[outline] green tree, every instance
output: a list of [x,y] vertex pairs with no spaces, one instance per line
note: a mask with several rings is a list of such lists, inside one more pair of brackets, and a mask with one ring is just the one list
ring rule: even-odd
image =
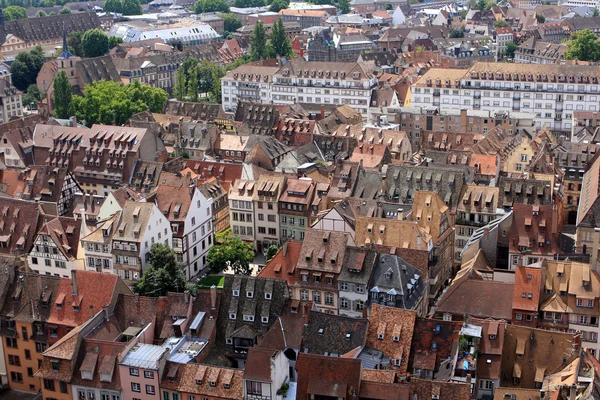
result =
[[82,32],[78,31],[74,31],[69,33],[67,41],[68,41],[68,46],[73,49],[72,51],[74,55],[81,57],[83,56],[82,42],[83,34]]
[[567,44],[567,51],[565,54],[565,58],[570,60],[591,61],[596,61],[600,60],[600,42],[594,32],[589,29],[585,29],[572,35],[571,40]]
[[498,28],[503,27],[508,27],[509,25],[510,24],[506,21],[502,19],[495,21],[494,26],[494,27]]
[[151,250],[148,254],[148,266],[142,277],[133,290],[143,296],[156,297],[165,296],[170,292],[174,292],[181,293],[188,289],[182,268],[178,264],[173,249],[166,245],[160,244],[154,244]]
[[83,36],[82,41],[82,48],[84,57],[96,57],[101,56],[108,52],[109,48],[109,44],[108,37],[105,32],[99,29],[92,29],[86,31]]
[[134,114],[142,111],[161,112],[168,98],[167,92],[159,88],[142,85],[137,80],[130,84],[123,86],[113,81],[98,81],[91,85],[85,87],[84,96],[73,96],[73,113],[88,126],[95,124],[109,124],[122,125]]
[[596,8],[594,8],[593,12],[593,16],[596,17],[600,16],[600,10],[599,10]]
[[237,274],[249,275],[251,271],[249,263],[254,259],[253,247],[251,243],[245,242],[236,236],[232,236],[229,229],[217,235],[216,244],[210,248],[207,257],[207,262],[212,271],[217,272],[222,272],[226,270],[230,267]]
[[278,12],[282,9],[287,9],[289,6],[289,2],[286,0],[273,0],[269,8],[269,11],[274,12]]
[[196,68],[197,74],[197,83],[200,93],[210,93],[213,89],[216,82],[226,74],[223,68],[217,64],[204,59]]
[[215,103],[222,104],[221,89],[221,79],[225,73],[221,68],[219,69],[213,69],[213,83],[211,89],[209,93],[209,99],[211,103]]
[[236,14],[230,13],[225,13],[227,14],[222,14],[218,15],[224,20],[224,31],[229,32],[234,32],[242,26],[241,20],[240,19]]
[[229,11],[229,7],[228,3],[224,0],[197,0],[194,6],[194,12],[198,14],[203,13],[213,12],[217,12],[228,13]]
[[64,15],[68,14],[72,14],[72,12],[69,8],[65,7],[64,7],[60,10],[59,14]]
[[123,43],[123,39],[119,37],[114,36],[110,36],[112,37],[109,37],[109,49],[111,49],[117,46],[118,44]]
[[198,101],[199,91],[198,70],[198,66],[194,66],[191,70],[189,74],[189,79],[187,82],[187,94],[189,101],[196,102]]
[[122,5],[122,13],[125,15],[142,15],[143,11],[141,3],[137,0],[123,0]]
[[253,61],[258,61],[265,58],[266,54],[266,30],[264,26],[260,20],[255,25],[252,33],[250,39],[250,56]]
[[36,17],[43,17],[47,16],[47,13],[43,10],[38,10],[37,14],[36,12]]
[[36,83],[37,76],[45,60],[42,48],[37,46],[29,52],[22,52],[17,55],[11,66],[11,76],[13,85],[19,90],[24,91],[31,85]]
[[452,38],[463,38],[464,36],[464,28],[454,28],[450,33],[449,37]]
[[267,261],[272,259],[279,251],[281,248],[282,247],[278,244],[274,243],[275,244],[271,244],[267,249],[266,254],[266,259]]
[[272,30],[270,37],[270,42],[276,55],[283,57],[292,57],[292,49],[289,38],[286,36],[282,18],[278,18],[278,21],[273,25]]
[[31,84],[27,89],[27,93],[23,96],[22,101],[23,106],[30,106],[32,103],[35,104],[42,100],[43,96],[39,89],[39,87],[35,84]]
[[233,4],[235,8],[236,7],[241,8],[256,7],[260,7],[265,6],[265,1],[263,0],[234,0]]
[[226,70],[229,71],[234,69],[240,66],[248,63],[251,62],[249,55],[245,54],[238,58],[232,63],[226,65]]
[[349,13],[351,9],[350,6],[350,1],[348,0],[339,0],[338,3],[338,9],[341,14],[345,14]]
[[122,13],[123,9],[123,5],[121,1],[122,0],[108,0],[104,3],[103,7],[103,11],[107,12],[118,13]]
[[516,44],[512,42],[508,42],[506,45],[504,52],[504,56],[507,58],[514,58],[514,55],[517,48],[517,46]]
[[184,69],[180,67],[176,72],[174,94],[175,98],[181,101],[185,100],[186,94],[186,87],[187,89],[186,77]]
[[26,9],[23,7],[12,5],[3,9],[4,17],[6,21],[11,20],[21,19],[25,19],[29,17],[28,16]]
[[69,113],[71,105],[72,99],[72,89],[71,85],[68,80],[68,76],[63,69],[54,79],[53,83],[54,89],[54,96],[55,116],[58,118],[65,119],[70,117]]
[[539,24],[543,24],[545,21],[546,20],[544,16],[538,13],[536,13],[536,19]]

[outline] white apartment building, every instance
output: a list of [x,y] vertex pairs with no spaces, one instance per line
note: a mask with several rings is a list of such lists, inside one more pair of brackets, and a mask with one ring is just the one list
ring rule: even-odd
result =
[[279,220],[278,205],[279,195],[283,189],[285,182],[285,176],[277,176],[261,175],[256,184],[256,189],[253,199],[254,203],[256,232],[255,237],[256,251],[261,252],[266,251],[271,244],[276,244],[280,243],[279,234]]
[[411,104],[419,107],[436,106],[447,108],[513,112],[518,111],[536,114],[536,130],[545,125],[553,131],[571,131],[573,111],[598,111],[600,96],[600,71],[595,66],[538,65],[534,68],[524,64],[494,63],[477,63],[468,70],[431,69],[411,87]]
[[[81,220],[67,217],[59,217],[43,216],[46,220],[36,236],[33,247],[27,258],[29,267],[36,273],[67,278],[71,276],[71,270],[84,269],[83,251],[80,247],[80,240]],[[32,235],[36,232],[32,231],[30,232]]]
[[120,217],[121,211],[117,211],[114,215],[104,222],[98,225],[96,229],[88,235],[81,239],[82,245],[85,255],[85,266],[86,270],[109,273],[116,273],[113,269],[114,262],[111,247],[112,239],[116,225]]
[[236,179],[230,188],[229,195],[230,225],[232,234],[239,237],[244,241],[251,242],[255,242],[255,230],[254,217],[255,213],[253,199],[256,181],[250,180]]
[[177,260],[184,270],[186,275],[186,279],[189,280],[201,273],[205,267],[207,254],[213,243],[212,208],[213,197],[207,199],[195,186],[189,187],[176,187],[160,184],[156,192],[156,204],[163,214],[169,221],[173,235],[173,247]]
[[127,201],[124,205],[114,232],[112,242],[112,252],[114,256],[114,272],[126,281],[135,281],[139,280],[148,263],[147,256],[154,244],[163,244],[173,246],[171,224],[154,203]]
[[367,65],[361,62],[344,63],[340,62],[310,62],[295,58],[279,67],[261,67],[244,65],[228,73],[222,80],[222,87],[223,109],[228,112],[236,109],[238,99],[246,99],[262,103],[287,104],[303,103],[318,105],[339,105],[348,104],[360,112],[366,119],[371,101],[372,90],[379,83]]

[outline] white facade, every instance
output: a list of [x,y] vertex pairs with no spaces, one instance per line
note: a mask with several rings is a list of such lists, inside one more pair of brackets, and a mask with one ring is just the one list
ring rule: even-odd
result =
[[82,246],[84,250],[85,258],[85,270],[108,273],[115,273],[114,266],[114,258],[111,249],[112,238],[119,215],[115,215],[107,221],[99,225],[97,229],[81,240]]
[[69,260],[61,251],[58,246],[49,235],[39,234],[36,239],[32,250],[27,258],[29,267],[35,272],[40,274],[68,278],[71,276],[71,270],[84,269],[84,263],[82,259]]
[[598,111],[600,98],[600,85],[596,71],[586,66],[539,65],[534,70],[530,66],[519,64],[508,64],[478,63],[458,79],[456,70],[452,78],[448,79],[444,70],[431,70],[420,79],[411,89],[412,105],[417,107],[438,106],[447,108],[513,112],[518,111],[536,114],[536,130],[545,125],[551,130],[570,131],[572,124],[572,112],[577,111]]
[[339,293],[338,297],[339,315],[355,318],[363,318],[363,308],[368,299],[369,292],[367,287],[363,284],[338,281]]
[[96,388],[97,387],[89,387],[77,385],[72,385],[72,392],[73,400],[89,399],[108,400],[121,400],[121,392],[113,390]]
[[255,229],[254,218],[255,212],[254,208],[253,195],[255,181],[236,180],[230,189],[229,198],[230,221],[231,233],[245,241],[253,242],[255,239]]
[[354,245],[355,231],[352,227],[340,214],[335,208],[334,208],[329,211],[322,217],[316,222],[312,225],[311,229],[317,229],[329,231],[335,231],[347,233],[350,235],[352,244],[351,242],[350,244]]
[[290,380],[289,374],[290,370],[290,364],[288,359],[282,351],[275,351],[273,355],[269,358],[270,364],[270,369],[271,373],[269,382],[257,381],[245,379],[243,384],[244,392],[243,398],[249,400],[257,400],[278,399],[282,397],[276,393],[285,382],[289,382]]
[[394,26],[400,25],[404,25],[406,22],[406,17],[398,5],[392,15],[392,22]]
[[183,258],[185,265],[186,278],[189,280],[203,271],[207,264],[206,259],[207,254],[213,243],[212,208],[213,199],[204,197],[200,191],[196,188],[194,192],[184,225],[184,231],[183,238],[184,246]]

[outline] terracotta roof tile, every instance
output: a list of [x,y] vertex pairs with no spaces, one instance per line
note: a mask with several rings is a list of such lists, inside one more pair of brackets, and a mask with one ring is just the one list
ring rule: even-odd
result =
[[515,272],[515,277],[513,301],[513,309],[517,310],[532,311],[537,311],[540,300],[540,293],[542,289],[541,283],[541,268],[518,266]]
[[304,353],[300,353],[296,365],[298,376],[296,398],[301,399],[310,398],[311,395],[318,396],[324,396],[340,398],[350,398],[360,392],[361,378],[361,361],[358,359],[351,359],[313,355]]

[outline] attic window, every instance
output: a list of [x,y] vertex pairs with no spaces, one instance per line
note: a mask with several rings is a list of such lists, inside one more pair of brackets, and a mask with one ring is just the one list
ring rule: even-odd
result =
[[394,342],[399,342],[399,336],[394,336],[393,339]]
[[212,381],[210,383],[211,388],[212,387],[216,387],[216,382]]
[[323,335],[324,331],[324,328],[319,328],[318,333],[319,335]]
[[231,320],[235,320],[236,318],[236,313],[229,313],[229,319]]
[[233,296],[235,297],[239,297],[239,290],[234,289],[233,292]]
[[351,336],[351,332],[348,331],[345,336],[346,341],[347,340],[350,340]]
[[226,383],[225,382],[223,386],[225,389],[229,389],[230,387],[230,385]]
[[253,292],[251,291],[247,291],[247,297],[249,298],[253,298]]
[[266,324],[266,322],[267,324],[269,320],[268,316],[265,316],[261,317],[261,322]]
[[271,300],[272,298],[272,297],[271,293],[265,293],[265,299],[267,300]]
[[496,339],[496,335],[489,335],[489,340],[492,341]]
[[384,334],[378,334],[377,336],[379,340],[383,340],[384,338]]

